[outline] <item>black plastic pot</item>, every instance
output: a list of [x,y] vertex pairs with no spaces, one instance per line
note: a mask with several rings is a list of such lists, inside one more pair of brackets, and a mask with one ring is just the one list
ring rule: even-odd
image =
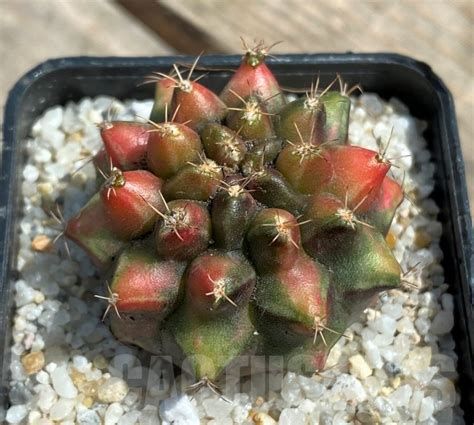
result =
[[[349,83],[361,83],[365,91],[378,93],[385,98],[396,96],[408,106],[412,115],[429,123],[425,135],[436,167],[434,199],[441,210],[439,218],[443,226],[442,248],[444,255],[443,265],[455,302],[456,323],[453,332],[459,357],[458,368],[462,407],[466,414],[466,423],[472,423],[474,412],[474,334],[471,219],[468,202],[463,162],[459,140],[452,97],[444,84],[427,65],[403,56],[391,54],[348,54],[285,55],[267,62],[282,85],[298,88],[308,87],[315,75],[319,72],[323,83],[329,82],[338,71]],[[21,213],[20,178],[25,158],[22,143],[28,135],[32,124],[48,107],[87,96],[108,95],[121,99],[130,98],[151,98],[154,90],[150,85],[137,87],[145,75],[153,71],[167,72],[174,62],[191,62],[191,57],[130,58],[98,58],[80,57],[50,60],[40,65],[22,77],[10,92],[5,110],[4,137],[0,175],[0,345],[4,348],[0,360],[3,369],[0,393],[0,403],[6,404],[12,311],[12,298],[11,283],[15,276],[15,257],[17,253],[19,217]],[[208,56],[201,59],[200,66],[219,69],[203,79],[205,85],[217,91],[222,88],[230,73],[224,69],[237,67],[240,61],[239,56]]]

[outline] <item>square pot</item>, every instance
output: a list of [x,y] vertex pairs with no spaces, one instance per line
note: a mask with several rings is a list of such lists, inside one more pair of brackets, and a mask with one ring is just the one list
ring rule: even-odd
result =
[[[425,135],[436,168],[435,187],[432,197],[440,208],[439,220],[444,228],[441,246],[444,256],[442,264],[451,284],[450,290],[455,300],[455,326],[453,331],[458,357],[459,388],[461,393],[461,406],[465,412],[467,423],[472,423],[470,416],[474,414],[474,332],[472,262],[472,229],[463,163],[452,97],[444,84],[427,65],[406,57],[393,54],[347,54],[284,55],[267,61],[278,80],[284,86],[299,88],[308,87],[315,74],[320,73],[323,84],[327,83],[338,71],[348,83],[361,83],[365,91],[378,93],[383,98],[396,97],[407,105],[412,115],[428,123]],[[12,314],[12,282],[15,278],[14,260],[18,249],[18,229],[21,210],[20,181],[25,159],[23,142],[28,135],[33,122],[49,107],[87,96],[109,95],[119,99],[133,98],[140,99],[153,98],[153,86],[137,86],[144,76],[154,71],[168,72],[174,62],[191,62],[189,57],[130,58],[99,58],[79,57],[50,60],[40,65],[21,78],[11,91],[6,105],[3,131],[4,137],[0,173],[0,340],[3,351],[0,355],[0,363],[3,370],[0,391],[0,403],[7,403],[8,370]],[[230,74],[225,68],[236,68],[240,62],[240,56],[208,56],[201,59],[200,66],[222,70],[209,74],[203,81],[206,86],[216,91],[222,88]]]

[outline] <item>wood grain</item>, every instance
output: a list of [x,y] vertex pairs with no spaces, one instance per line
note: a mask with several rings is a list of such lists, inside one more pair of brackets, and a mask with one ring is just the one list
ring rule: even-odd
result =
[[0,76],[0,100],[3,105],[7,91],[22,74],[44,60],[55,57],[81,55],[98,55],[102,56],[113,55],[121,56],[134,55],[161,55],[170,53],[172,49],[161,41],[158,37],[113,2],[106,0],[0,0],[0,57],[2,61]]

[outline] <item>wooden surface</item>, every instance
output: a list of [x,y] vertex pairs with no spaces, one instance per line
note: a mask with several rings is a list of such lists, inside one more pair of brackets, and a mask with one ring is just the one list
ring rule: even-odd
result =
[[0,96],[2,107],[7,92],[18,78],[31,68],[46,59],[63,56],[86,55],[159,55],[170,53],[172,49],[164,43],[151,31],[113,2],[106,0],[0,0],[0,55],[1,61],[0,70]]
[[226,0],[0,0],[0,56],[2,60],[0,75],[0,99],[4,99],[8,88],[27,70],[47,58],[70,55],[161,55],[175,50],[187,53],[198,53],[202,50],[223,53],[241,51],[239,35],[249,40],[263,38],[269,42],[283,40],[282,44],[275,48],[275,52],[342,52],[350,50],[358,52],[389,51],[402,53],[427,62],[443,79],[454,94],[472,205],[474,205],[474,29],[474,0]]

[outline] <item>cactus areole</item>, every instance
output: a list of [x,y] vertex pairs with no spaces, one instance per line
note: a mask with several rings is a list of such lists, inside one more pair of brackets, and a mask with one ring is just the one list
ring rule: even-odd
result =
[[148,80],[156,84],[155,103],[150,119],[133,122],[108,122],[100,127],[104,148],[94,160],[104,178],[99,191],[66,226],[66,235],[84,249],[107,277],[107,319],[116,337],[150,352],[175,356],[189,364],[198,382],[213,383],[235,357],[251,353],[281,357],[287,370],[310,373],[322,369],[331,348],[379,292],[400,286],[401,268],[384,240],[396,209],[404,197],[401,186],[387,175],[392,163],[382,153],[350,145],[348,130],[351,91],[341,80],[321,89],[316,83],[305,96],[289,103],[264,60],[269,51],[261,43],[245,53],[242,62],[219,95],[206,88],[193,74],[196,63],[189,70],[176,66],[170,75],[157,73]]

